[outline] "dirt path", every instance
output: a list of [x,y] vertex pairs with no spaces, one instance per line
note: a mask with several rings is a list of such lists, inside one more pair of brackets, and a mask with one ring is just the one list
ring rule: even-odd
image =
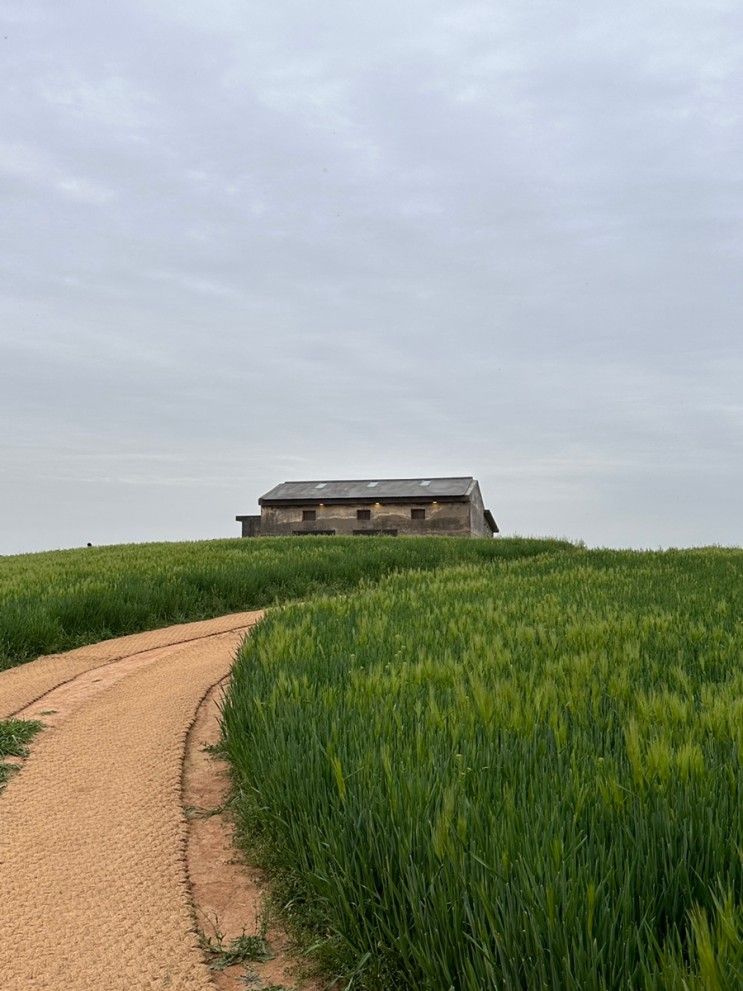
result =
[[[186,860],[188,825],[182,806],[184,747],[201,702],[229,670],[235,651],[248,628],[260,619],[260,613],[247,613],[111,641],[0,673],[0,719],[15,714],[27,718],[40,718],[50,727],[40,734],[22,770],[11,779],[0,799],[0,971],[3,991],[161,991],[213,991],[212,976],[198,947]],[[208,769],[200,767],[193,786],[209,793]],[[202,884],[209,882],[197,850],[194,863]]]

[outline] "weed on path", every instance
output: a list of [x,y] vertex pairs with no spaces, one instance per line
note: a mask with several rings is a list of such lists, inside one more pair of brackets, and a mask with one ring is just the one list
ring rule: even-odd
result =
[[43,727],[43,723],[33,720],[10,719],[8,720],[0,720],[0,789],[4,784],[11,773],[16,770],[16,765],[6,764],[3,759],[9,757],[22,758],[28,756],[28,744],[31,740]]

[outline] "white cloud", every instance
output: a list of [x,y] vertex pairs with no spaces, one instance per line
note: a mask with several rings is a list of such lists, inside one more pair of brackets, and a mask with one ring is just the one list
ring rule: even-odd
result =
[[19,143],[0,144],[0,173],[12,178],[26,185],[40,187],[60,194],[83,203],[102,204],[112,199],[115,194],[113,190],[95,181],[79,176],[70,175],[44,151]]
[[63,178],[56,183],[56,188],[66,195],[81,202],[95,204],[105,203],[113,198],[114,192],[88,180],[76,178]]
[[155,101],[151,95],[146,93],[121,76],[107,76],[97,79],[86,79],[76,72],[64,72],[43,77],[39,83],[39,91],[42,99],[65,114],[114,131],[124,130],[129,131],[136,130],[151,122]]

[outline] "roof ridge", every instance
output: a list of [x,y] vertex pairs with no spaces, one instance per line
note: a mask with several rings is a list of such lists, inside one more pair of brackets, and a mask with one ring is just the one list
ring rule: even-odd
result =
[[455,475],[445,476],[421,475],[410,477],[384,477],[380,476],[365,478],[355,478],[331,479],[325,478],[285,480],[278,484],[306,485],[322,483],[329,484],[347,484],[364,483],[372,481],[403,482],[409,482],[426,480],[433,481],[475,480],[473,475]]

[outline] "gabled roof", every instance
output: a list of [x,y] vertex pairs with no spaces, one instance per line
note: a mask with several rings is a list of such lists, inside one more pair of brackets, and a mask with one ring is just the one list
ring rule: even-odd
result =
[[438,478],[294,481],[281,483],[259,498],[260,505],[281,502],[347,500],[364,500],[405,499],[426,501],[440,499],[466,499],[476,483],[472,476]]

